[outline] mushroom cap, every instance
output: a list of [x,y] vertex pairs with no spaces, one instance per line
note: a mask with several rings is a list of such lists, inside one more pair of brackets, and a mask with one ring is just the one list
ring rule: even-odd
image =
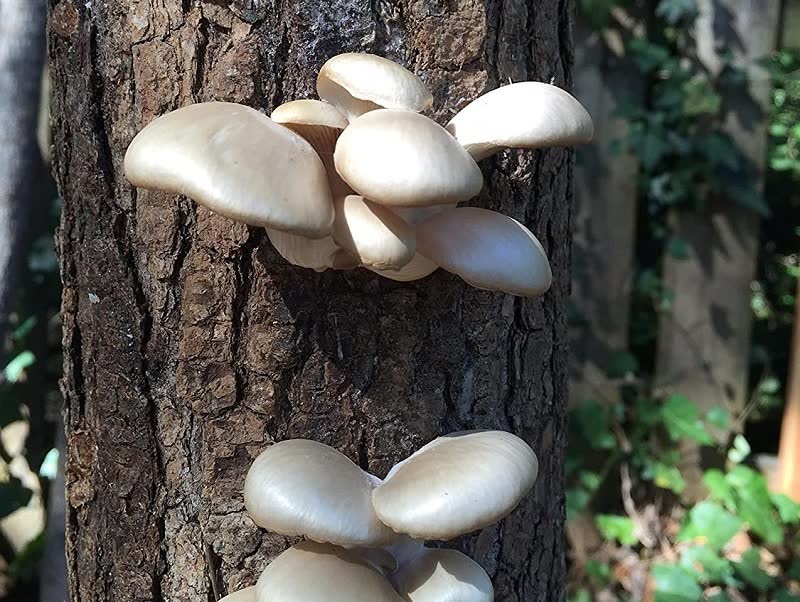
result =
[[591,118],[585,108],[569,93],[556,86],[540,82],[520,82],[501,87],[486,93],[470,103],[455,115],[445,128],[469,151],[476,161],[489,156],[504,148],[533,148],[582,144],[590,141],[593,135],[593,126]]
[[403,218],[410,225],[415,226],[422,222],[447,209],[455,208],[457,206],[454,202],[449,204],[435,205],[420,207],[395,207],[391,209]]
[[366,563],[356,554],[332,545],[304,541],[286,550],[268,565],[257,582],[257,602],[354,602],[358,601],[381,602],[401,602],[402,600],[389,583],[379,572]]
[[219,600],[219,602],[257,602],[256,591],[256,586],[252,586],[237,591],[226,596]]
[[341,133],[348,125],[348,120],[336,108],[329,104],[321,101],[310,99],[292,101],[282,104],[273,111],[272,120],[293,131],[309,142],[321,159],[326,171],[331,189],[334,198],[349,194],[353,191],[343,182],[333,166],[333,155],[337,139]]
[[393,468],[384,482],[373,491],[372,496],[374,509],[381,521],[397,532],[407,534],[419,539],[447,540],[488,526],[503,518],[515,508],[534,484],[538,470],[538,461],[532,449],[521,439],[510,433],[499,431],[469,431],[450,435],[436,439]]
[[432,95],[420,78],[397,63],[375,55],[366,53],[345,53],[329,59],[322,67],[317,77],[317,90],[320,98],[330,103],[336,107],[351,120],[366,112],[384,107],[419,112],[432,105]]
[[391,577],[396,589],[406,602],[494,602],[494,591],[490,578],[479,564],[467,556],[455,550],[445,549],[426,549],[411,563],[403,567]]
[[400,282],[408,282],[423,279],[438,269],[437,265],[417,252],[414,255],[410,262],[398,269],[387,269],[367,268],[372,271],[386,278]]
[[473,159],[446,130],[425,116],[407,111],[382,109],[370,112],[352,121],[339,138],[334,155],[335,168],[341,177],[359,194],[375,202],[389,206],[410,207],[445,204],[468,200],[479,193],[483,184],[482,173]]
[[512,218],[489,210],[472,207],[461,207],[443,211],[419,224],[416,230],[418,252],[446,270],[458,275],[472,285],[482,289],[495,290],[522,296],[537,296],[547,291],[552,283],[552,273],[545,252],[536,237],[524,226]]
[[363,265],[380,269],[400,268],[410,262],[415,253],[416,245],[414,231],[401,217],[387,208],[356,195],[351,195],[335,200],[334,238],[340,246],[348,251]]
[[324,166],[314,150],[304,139],[255,110],[239,104],[211,102],[191,105],[163,115],[149,124],[133,139],[126,152],[124,167],[126,177],[134,186],[185,195],[223,216],[255,226],[265,226],[318,238],[330,233],[333,220],[333,204]]
[[268,237],[278,253],[292,265],[322,271],[334,267],[336,258],[340,248],[331,235],[318,239],[311,239],[295,234],[267,228]]
[[380,522],[371,506],[371,491],[380,481],[362,470],[342,454],[330,447],[313,441],[297,439],[284,441],[273,445],[260,454],[249,470],[245,481],[244,500],[247,511],[257,525],[284,535],[301,535],[318,542],[329,542],[346,547],[379,545],[391,541],[394,536],[391,530]]

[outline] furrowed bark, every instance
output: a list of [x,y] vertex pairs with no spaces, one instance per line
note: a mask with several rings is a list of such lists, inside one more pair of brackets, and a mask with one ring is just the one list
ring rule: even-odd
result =
[[156,116],[194,101],[237,101],[267,111],[288,99],[313,97],[316,72],[327,58],[344,51],[371,51],[404,63],[423,77],[435,95],[434,117],[442,122],[482,91],[506,82],[536,79],[571,87],[571,16],[568,2],[520,1],[399,2],[224,0],[50,0],[50,47],[54,93],[54,165],[65,208],[59,237],[62,264],[67,448],[67,549],[72,601],[210,600],[253,583],[261,571],[290,541],[256,528],[244,511],[241,490],[251,459],[273,441],[300,436],[333,445],[374,474],[383,476],[391,465],[440,433],[469,428],[511,429],[533,445],[542,463],[536,490],[503,524],[455,543],[475,556],[493,577],[499,601],[561,600],[564,593],[563,460],[567,357],[564,301],[568,293],[572,155],[564,149],[502,154],[484,165],[487,186],[478,203],[505,212],[529,225],[548,250],[556,280],[544,298],[527,300],[475,290],[444,272],[414,284],[394,283],[364,271],[319,274],[287,265],[271,248],[263,231],[221,219],[184,198],[132,189],[124,180],[121,161],[132,136]]

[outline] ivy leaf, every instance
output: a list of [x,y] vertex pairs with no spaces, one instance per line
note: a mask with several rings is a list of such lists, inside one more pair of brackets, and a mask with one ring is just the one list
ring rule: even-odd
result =
[[575,593],[571,595],[567,598],[567,602],[592,602],[591,593],[586,589],[578,589]]
[[720,550],[742,527],[742,521],[715,502],[705,501],[698,504],[690,510],[687,522],[678,535],[679,541],[699,540],[708,545],[711,550],[716,551]]
[[753,210],[760,215],[765,217],[770,215],[770,209],[764,197],[756,190],[750,186],[741,187],[735,186],[729,188],[728,192],[735,203],[742,207]]
[[616,440],[609,426],[609,417],[606,409],[594,401],[587,401],[573,410],[570,417],[570,424],[577,430],[580,437],[586,440],[593,449],[610,449],[616,446]]
[[628,351],[619,351],[613,353],[610,358],[606,371],[609,378],[622,378],[637,372],[639,367],[637,358]]
[[733,489],[726,479],[724,474],[719,469],[710,469],[705,472],[703,478],[704,483],[709,491],[711,498],[721,502],[731,511],[735,511],[736,506]]
[[772,511],[772,504],[764,476],[743,465],[737,465],[727,473],[726,479],[733,489],[737,499],[737,513],[740,518],[749,524],[751,530],[757,534],[770,544],[779,544],[783,539],[783,528]]
[[698,10],[694,0],[661,0],[656,9],[656,15],[662,18],[671,25],[675,25],[682,20],[687,21],[693,20],[698,15]]
[[33,353],[29,351],[23,351],[9,362],[4,370],[4,374],[7,381],[12,383],[19,382],[23,375],[25,370],[34,364],[36,359]]
[[685,82],[682,86],[685,95],[683,106],[683,110],[686,115],[692,117],[705,114],[715,114],[719,112],[721,105],[721,97],[714,90],[706,75],[698,74]]
[[775,602],[800,602],[800,595],[792,593],[784,587],[777,591],[774,598]]
[[675,441],[683,439],[690,439],[704,445],[711,445],[713,440],[700,419],[698,410],[694,403],[684,396],[678,394],[674,394],[666,399],[662,408],[662,419],[671,438]]
[[697,578],[701,580],[705,583],[716,583],[727,582],[733,575],[733,568],[728,560],[719,556],[718,553],[707,546],[702,545],[700,546],[692,546],[684,550],[681,556],[680,565],[687,570],[695,574]]
[[597,514],[595,518],[596,525],[605,539],[611,540],[615,540],[624,545],[632,546],[639,541],[635,534],[635,526],[633,522],[629,517],[614,515],[609,515]]
[[727,409],[721,406],[715,406],[708,411],[706,415],[706,421],[710,424],[724,430],[728,428],[731,422],[731,416]]
[[800,504],[796,503],[790,498],[783,494],[777,494],[770,492],[770,496],[771,500],[777,509],[782,522],[786,524],[797,524],[800,520]]
[[678,494],[682,493],[685,489],[686,483],[681,474],[679,469],[675,466],[670,466],[660,462],[655,462],[652,467],[654,484],[662,489],[666,489]]
[[702,591],[693,574],[680,565],[655,564],[652,569],[652,574],[655,584],[655,602],[699,602],[702,598]]
[[739,464],[750,455],[751,450],[750,446],[745,437],[740,434],[737,434],[733,441],[733,445],[728,452],[728,460],[735,464]]
[[765,592],[769,590],[773,582],[771,577],[759,567],[760,555],[758,548],[752,548],[744,552],[740,561],[733,563],[737,573],[747,582],[761,592]]
[[669,49],[663,46],[653,43],[641,38],[634,38],[628,45],[632,57],[642,71],[646,73],[651,71],[663,65],[669,61],[670,57],[670,53]]

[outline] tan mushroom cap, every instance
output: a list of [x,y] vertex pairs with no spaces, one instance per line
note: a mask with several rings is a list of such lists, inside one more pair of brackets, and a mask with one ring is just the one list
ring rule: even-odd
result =
[[256,586],[251,586],[230,594],[220,599],[219,602],[257,602],[256,590]]
[[586,110],[574,97],[564,90],[553,85],[539,82],[520,82],[492,90],[473,101],[456,114],[446,128],[469,152],[477,162],[505,148],[533,148],[582,144],[590,141],[593,135],[593,126],[591,118]]
[[441,212],[419,224],[416,231],[418,252],[446,270],[458,275],[475,287],[524,296],[537,296],[547,291],[552,283],[552,273],[544,250],[534,235],[524,226],[512,218],[489,210],[472,207],[461,207]]
[[391,541],[395,534],[379,521],[371,506],[371,491],[380,480],[363,471],[346,457],[331,447],[309,440],[296,439],[284,441],[273,445],[259,455],[247,474],[244,491],[245,507],[255,523],[263,528],[285,535],[300,535],[319,542],[328,542],[346,547],[375,546]]
[[390,269],[385,269],[367,268],[372,271],[386,278],[400,282],[408,282],[422,279],[433,273],[438,267],[437,265],[417,252],[408,264],[396,270]]
[[387,208],[356,195],[349,196],[335,200],[334,238],[339,245],[357,258],[361,265],[382,269],[400,268],[410,262],[415,253],[416,245],[414,231],[401,217]]
[[448,549],[427,549],[410,564],[402,568],[391,577],[395,587],[406,602],[494,602],[494,591],[490,578],[479,564],[460,552]]
[[305,541],[292,547],[280,555],[268,565],[257,582],[257,602],[402,602],[401,598],[384,577],[355,554],[334,546]]
[[124,168],[127,179],[135,186],[185,195],[223,216],[255,226],[265,226],[318,238],[330,233],[333,220],[333,204],[324,166],[314,150],[304,139],[255,110],[239,104],[214,102],[191,105],[162,116],[147,125],[132,141],[125,156]]
[[419,112],[432,105],[432,95],[420,78],[400,65],[382,57],[366,53],[346,53],[334,57],[327,61],[320,70],[317,80],[317,90],[320,98],[332,104],[351,120],[369,111],[381,108],[398,109]]
[[287,261],[293,265],[318,271],[322,271],[333,268],[340,248],[331,235],[318,239],[311,239],[298,235],[267,228],[268,237],[278,253]]
[[419,539],[447,540],[488,526],[503,518],[514,509],[533,486],[538,472],[538,461],[532,449],[521,439],[510,433],[499,431],[471,431],[438,438],[393,468],[384,482],[372,492],[373,506],[380,520],[397,532],[407,534]]
[[334,155],[335,168],[343,179],[359,194],[373,201],[387,206],[412,207],[447,204],[468,200],[479,193],[483,184],[482,174],[476,163],[451,135],[435,122],[421,115],[412,112],[382,109],[369,112],[352,122],[339,138]]
[[351,189],[344,183],[336,171],[333,164],[333,155],[338,137],[348,124],[347,118],[331,105],[321,101],[309,99],[291,101],[283,104],[274,110],[271,116],[272,120],[290,129],[308,141],[320,157],[326,170],[334,198],[352,193]]

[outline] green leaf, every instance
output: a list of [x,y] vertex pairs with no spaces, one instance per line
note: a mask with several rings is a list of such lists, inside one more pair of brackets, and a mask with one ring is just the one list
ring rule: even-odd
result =
[[567,519],[570,520],[584,512],[592,495],[585,488],[579,487],[575,487],[566,489],[566,503]]
[[800,504],[796,503],[790,498],[783,494],[778,494],[770,492],[770,498],[778,511],[781,521],[787,524],[797,524],[800,520]]
[[772,504],[764,476],[748,467],[741,465],[737,465],[728,472],[726,479],[733,489],[737,499],[736,503],[738,516],[750,525],[750,529],[761,537],[769,544],[779,544],[783,539],[783,528],[772,510]]
[[567,602],[592,602],[591,593],[586,589],[581,588],[568,597]]
[[37,323],[38,321],[37,316],[30,316],[20,324],[16,326],[11,334],[12,339],[19,341],[28,336]]
[[735,203],[742,207],[752,210],[762,216],[769,216],[771,212],[769,206],[763,196],[756,190],[750,186],[744,187],[733,186],[727,189]]
[[731,416],[727,409],[721,406],[714,406],[706,413],[706,421],[712,425],[722,429],[727,429],[731,423]]
[[710,469],[704,473],[703,479],[704,483],[708,489],[711,497],[721,502],[730,510],[735,511],[736,505],[733,489],[726,479],[724,474],[719,469]]
[[23,375],[26,369],[35,363],[36,359],[33,353],[29,351],[24,351],[11,360],[4,370],[5,377],[8,382],[14,383],[19,381]]
[[655,584],[655,602],[699,602],[702,598],[702,591],[694,575],[689,571],[679,565],[655,564],[652,569],[652,574]]
[[636,417],[638,422],[647,426],[652,426],[661,421],[660,405],[653,399],[645,397],[639,397],[636,401]]
[[628,46],[631,56],[643,72],[649,72],[661,66],[670,59],[670,52],[668,48],[650,42],[642,38],[635,38],[630,41]]
[[686,483],[681,474],[679,469],[675,466],[670,466],[660,462],[654,462],[652,467],[653,473],[653,481],[655,485],[661,488],[666,489],[678,494],[682,493],[685,489]]
[[777,591],[774,598],[774,602],[800,602],[800,595],[792,593],[784,587]]
[[705,445],[710,445],[714,442],[700,419],[698,410],[694,403],[684,396],[677,394],[673,394],[665,400],[662,410],[662,419],[671,438],[675,441],[683,439],[689,439]]
[[707,546],[692,546],[684,550],[681,556],[680,565],[697,576],[695,577],[705,583],[719,583],[726,582],[733,576],[733,568],[728,560],[719,556],[719,554]]
[[680,260],[684,260],[690,258],[690,246],[687,240],[677,237],[671,237],[667,243],[666,250],[669,255],[675,259]]
[[733,445],[728,452],[728,460],[737,465],[749,456],[751,450],[750,446],[745,437],[740,434],[737,434],[733,441]]
[[630,546],[635,544],[639,541],[635,534],[635,526],[633,522],[629,517],[599,514],[595,516],[595,521],[598,528],[605,539],[610,540],[615,540],[624,545]]
[[758,548],[752,548],[744,552],[740,561],[733,563],[736,571],[744,580],[761,592],[766,592],[772,587],[772,578],[760,568],[760,554]]
[[609,416],[606,408],[594,401],[587,401],[580,405],[571,412],[570,423],[577,431],[577,435],[583,439],[594,449],[613,449],[616,445],[616,440],[609,426]]
[[694,0],[661,0],[656,9],[656,15],[662,18],[671,25],[675,25],[682,20],[687,21],[693,20],[698,15],[698,10]]
[[698,504],[690,510],[687,522],[678,535],[678,541],[698,540],[708,545],[711,550],[718,551],[742,528],[742,521],[715,502],[705,501]]
[[606,370],[607,374],[610,378],[622,378],[630,374],[635,374],[638,370],[638,360],[634,355],[627,351],[617,351],[612,354],[609,360],[608,365]]
[[32,491],[26,488],[18,479],[12,477],[7,481],[0,484],[0,518],[7,516],[16,510],[28,504],[32,496]]
[[587,575],[597,584],[601,586],[605,585],[611,582],[612,578],[612,573],[610,565],[593,559],[589,559],[586,561],[585,570]]
[[704,74],[699,74],[686,81],[683,85],[684,96],[685,94],[683,109],[686,115],[691,116],[696,116],[704,114],[715,114],[720,111],[721,103],[721,97],[715,92],[708,79]]

